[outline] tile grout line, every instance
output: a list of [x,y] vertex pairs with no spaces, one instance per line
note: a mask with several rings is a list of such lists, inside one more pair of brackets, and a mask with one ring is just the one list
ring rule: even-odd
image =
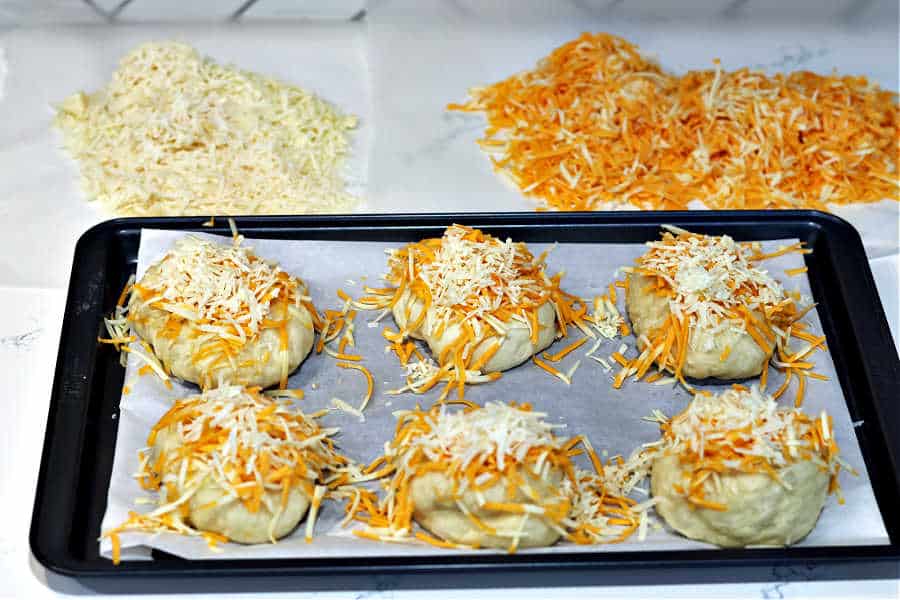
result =
[[119,5],[114,8],[110,15],[110,19],[115,19],[121,13],[124,8],[132,2],[132,0],[123,0]]
[[246,0],[229,18],[229,20],[235,21],[240,19],[245,12],[255,4],[258,0]]
[[108,21],[112,21],[113,15],[100,7],[92,0],[83,0],[84,3],[90,7],[93,11],[101,16]]

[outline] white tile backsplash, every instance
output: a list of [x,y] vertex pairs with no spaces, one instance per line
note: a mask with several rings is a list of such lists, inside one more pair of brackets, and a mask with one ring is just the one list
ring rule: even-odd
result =
[[74,24],[103,23],[107,18],[83,0],[0,0],[0,27],[17,26],[45,25],[61,23]]
[[366,5],[366,0],[257,0],[241,15],[242,20],[265,19],[294,19],[298,18],[321,19],[350,19],[362,11]]
[[820,22],[841,17],[859,7],[868,4],[868,0],[749,0],[740,5],[736,10],[736,15],[753,20],[775,20],[791,22],[802,22],[807,21]]
[[117,21],[130,22],[160,22],[183,21],[222,21],[230,18],[247,0],[131,0],[120,9],[116,16]]

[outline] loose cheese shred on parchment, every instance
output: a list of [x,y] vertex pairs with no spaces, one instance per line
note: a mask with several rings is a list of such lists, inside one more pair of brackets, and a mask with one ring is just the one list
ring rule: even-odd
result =
[[667,73],[624,39],[604,33],[584,34],[543,58],[535,68],[486,87],[473,88],[466,104],[450,104],[447,109],[485,113],[488,125],[480,146],[489,154],[496,170],[509,176],[523,192],[555,210],[593,210],[618,207],[663,210],[684,209],[695,199],[714,209],[803,208],[827,209],[828,205],[900,199],[897,165],[900,112],[896,95],[861,77],[816,74],[804,71],[770,76],[747,68],[725,72],[717,60],[713,70],[690,72],[681,77]]
[[358,202],[345,189],[342,172],[349,149],[348,132],[356,126],[356,117],[341,114],[335,107],[305,90],[257,74],[222,65],[202,57],[190,46],[174,42],[143,44],[124,56],[108,85],[93,94],[75,93],[60,104],[55,122],[64,135],[64,146],[80,164],[82,186],[86,194],[112,213],[125,216],[162,216],[169,215],[331,213],[349,212]]

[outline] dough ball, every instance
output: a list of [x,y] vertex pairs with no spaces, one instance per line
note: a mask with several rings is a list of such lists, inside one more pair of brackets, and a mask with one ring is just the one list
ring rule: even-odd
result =
[[[689,343],[682,372],[687,377],[702,379],[710,377],[727,380],[748,378],[760,375],[765,364],[772,355],[772,351],[765,352],[748,332],[740,330],[736,327],[726,327],[716,332],[694,327],[689,330]],[[659,295],[649,287],[655,283],[655,279],[639,273],[630,273],[626,298],[626,306],[636,338],[644,335],[650,338],[663,326],[670,314],[669,298]],[[760,323],[764,322],[763,315],[757,311],[752,311],[754,318]],[[731,349],[724,361],[721,357],[726,347]]]
[[[199,488],[187,503],[188,511],[184,518],[185,522],[196,529],[224,535],[232,541],[247,544],[264,543],[287,536],[294,530],[306,514],[310,504],[310,499],[301,487],[295,485],[289,489],[286,506],[275,519],[282,502],[281,490],[266,490],[263,494],[261,505],[257,511],[251,512],[239,499],[231,497],[211,475],[207,475],[199,482]],[[161,453],[171,457],[182,446],[177,432],[172,426],[158,432],[154,447],[154,459]],[[179,496],[186,491],[176,484],[176,492]],[[167,497],[166,501],[171,502],[177,498]],[[189,488],[196,482],[189,480]]]
[[[230,361],[220,353],[205,353],[205,343],[200,337],[207,335],[190,322],[160,308],[144,304],[139,294],[131,294],[129,315],[134,331],[152,346],[154,353],[166,369],[174,376],[206,388],[228,383],[249,386],[268,387],[279,383],[283,369],[280,330],[276,327],[261,329],[258,335],[246,342]],[[315,339],[311,312],[304,305],[286,304],[276,301],[271,302],[265,318],[272,321],[287,319],[287,373],[294,371],[311,351]],[[152,288],[164,286],[160,278],[160,262],[150,267],[140,282],[143,286]],[[173,328],[172,323],[181,323]]]
[[[493,534],[481,528],[463,512],[453,497],[453,482],[448,474],[437,472],[429,472],[412,478],[410,485],[410,491],[414,507],[413,517],[417,523],[437,537],[454,543],[480,547],[508,549],[513,538]],[[529,515],[523,527],[522,521],[525,516],[502,511],[488,510],[481,507],[477,494],[469,490],[463,493],[461,500],[467,510],[483,522],[485,526],[500,532],[523,531],[518,547],[536,547],[553,545],[561,535],[548,525],[541,515]],[[563,475],[559,469],[552,468],[547,471],[547,478],[541,478],[523,469],[519,470],[537,497],[531,498],[519,489],[513,498],[507,497],[507,478],[503,477],[495,484],[481,492],[485,501],[499,503],[504,502],[546,504],[560,501],[560,491]]]
[[[537,308],[538,331],[537,342],[532,342],[529,328],[520,321],[511,319],[504,322],[507,332],[505,336],[487,335],[474,350],[470,364],[476,363],[498,340],[501,346],[480,370],[485,373],[508,370],[528,360],[535,354],[549,347],[556,338],[556,314],[551,302],[545,302]],[[439,324],[436,310],[432,308],[426,311],[425,317],[420,326],[410,331],[411,337],[424,340],[430,348],[436,362],[440,362],[441,353],[458,338],[463,330],[459,323],[449,325],[438,335]],[[406,290],[392,309],[393,316],[399,327],[404,328],[408,322],[415,323],[422,312],[425,303]]]
[[654,461],[651,474],[651,490],[654,497],[660,499],[655,510],[672,528],[687,537],[725,547],[741,547],[749,545],[790,545],[803,539],[813,528],[824,505],[827,494],[830,476],[811,461],[798,462],[779,469],[778,474],[791,489],[782,486],[767,473],[729,473],[720,475],[721,488],[717,486],[711,476],[702,484],[706,500],[726,505],[729,509],[725,511],[696,507],[674,491],[673,484],[684,485],[684,468],[677,455],[664,455]]
[[273,539],[284,538],[294,530],[306,514],[310,504],[309,498],[301,489],[295,486],[289,490],[286,506],[273,524],[273,519],[282,502],[280,491],[265,491],[259,511],[251,512],[238,499],[226,500],[225,491],[208,476],[189,503],[188,519],[196,529],[223,534],[233,541],[246,544],[266,543],[270,541],[270,527]]

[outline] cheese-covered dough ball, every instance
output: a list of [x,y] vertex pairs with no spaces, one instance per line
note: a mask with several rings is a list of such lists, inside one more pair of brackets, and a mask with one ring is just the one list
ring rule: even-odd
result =
[[384,279],[394,287],[373,290],[359,305],[371,309],[390,309],[400,331],[388,338],[395,342],[413,338],[427,342],[436,363],[449,377],[458,378],[465,371],[466,381],[493,379],[487,375],[513,368],[550,346],[556,338],[567,335],[575,320],[582,301],[560,289],[561,274],[551,277],[545,273],[544,255],[535,258],[524,244],[496,238],[469,227],[454,224],[446,229],[442,237],[422,240],[390,252],[389,271]]
[[151,266],[135,286],[129,302],[129,319],[136,333],[150,345],[163,367],[172,375],[206,388],[228,383],[265,387],[286,382],[288,374],[296,369],[310,352],[314,341],[314,309],[306,296],[306,285],[300,280],[258,258],[248,249],[236,245],[226,246],[189,236],[177,242],[174,248],[160,261]]
[[[685,376],[700,379],[709,377],[727,380],[758,377],[773,353],[774,345],[766,350],[760,346],[742,325],[741,320],[715,328],[700,328],[695,326],[688,329],[688,348],[684,356],[682,371]],[[669,298],[655,293],[655,279],[638,273],[629,274],[626,298],[626,307],[636,336],[658,337],[672,317]],[[763,314],[754,309],[751,313],[760,324],[766,322]],[[764,325],[767,332],[771,333],[771,329]]]
[[[481,371],[487,373],[508,370],[528,360],[535,354],[549,347],[557,337],[555,308],[549,302],[545,302],[536,309],[538,332],[536,340],[532,339],[531,332],[528,325],[518,320],[509,319],[501,323],[506,331],[502,335],[493,330],[477,342],[470,356],[469,364],[478,364],[484,355],[492,350],[490,357],[481,367]],[[421,325],[413,330],[409,330],[410,337],[421,339],[427,343],[433,354],[440,361],[442,356],[446,358],[448,351],[463,333],[463,324],[456,322],[442,328],[437,310],[428,310]],[[424,302],[416,297],[405,291],[391,312],[401,330],[417,319],[424,307]],[[493,350],[494,344],[500,345],[497,349]],[[405,317],[408,309],[410,318]]]
[[321,500],[324,487],[316,495],[317,482],[330,472],[343,468],[348,463],[325,441],[329,433],[287,403],[238,386],[226,386],[205,391],[200,395],[177,401],[152,430],[148,442],[152,453],[144,463],[140,478],[144,487],[160,490],[162,506],[169,507],[169,516],[196,530],[218,534],[232,541],[249,544],[272,542],[291,533],[315,503]]
[[[508,549],[551,545],[566,533],[570,508],[580,492],[578,525],[600,523],[593,530],[609,536],[607,531],[600,531],[605,520],[599,520],[582,482],[588,481],[570,461],[570,451],[580,440],[557,438],[553,432],[557,426],[544,421],[545,414],[533,412],[529,407],[488,402],[484,407],[470,406],[461,410],[437,403],[428,410],[417,409],[398,412],[396,435],[386,446],[385,455],[378,460],[392,476],[384,485],[387,495],[366,532],[380,539],[412,536],[438,545]],[[591,544],[594,539],[580,530],[578,539]],[[425,531],[414,531],[416,524]]]
[[699,507],[674,491],[675,487],[682,483],[689,470],[683,468],[677,456],[665,456],[654,461],[651,476],[651,489],[653,496],[659,499],[656,510],[669,526],[684,536],[725,547],[741,547],[749,545],[790,545],[803,539],[813,529],[826,499],[830,476],[812,462],[797,463],[778,469],[776,473],[781,483],[770,474],[754,473],[726,473],[716,479],[707,479],[702,485],[704,496],[709,502],[726,506],[726,511]]
[[652,362],[680,378],[744,379],[761,375],[777,348],[785,350],[791,325],[806,312],[798,306],[799,294],[787,294],[783,287],[755,264],[765,258],[756,245],[738,243],[728,236],[711,236],[695,234],[673,228],[675,233],[666,232],[660,241],[648,242],[649,250],[636,261],[636,266],[628,268],[626,306],[641,354],[634,363],[642,375]]
[[525,519],[523,515],[487,508],[493,503],[531,503],[537,505],[558,502],[560,484],[564,474],[557,468],[552,468],[539,477],[526,470],[522,470],[522,477],[535,494],[531,498],[518,488],[513,496],[508,496],[509,480],[502,476],[498,482],[478,493],[468,490],[458,498],[454,497],[452,477],[446,473],[430,472],[413,478],[410,485],[410,493],[415,509],[413,515],[416,522],[439,538],[463,545],[491,548],[508,549],[511,538],[494,535],[490,531],[509,532],[515,531],[520,532],[519,547],[536,547],[553,545],[560,537],[559,531],[551,527],[548,521],[536,518]]
[[764,396],[757,390],[738,387],[716,396],[697,395],[683,413],[662,424],[663,436],[652,463],[651,488],[657,513],[676,531],[688,537],[725,547],[741,547],[749,545],[790,545],[804,539],[814,527],[829,492],[837,488],[837,476],[841,468],[830,420],[824,413],[819,418],[811,418],[797,408],[780,408],[772,398]]
[[[213,474],[208,474],[198,480],[194,479],[187,484],[174,483],[174,489],[179,497],[187,491],[191,492],[185,521],[196,529],[220,534],[235,542],[250,544],[263,543],[286,536],[294,530],[306,514],[310,505],[310,498],[304,490],[297,486],[291,486],[283,505],[281,490],[266,490],[261,493],[259,506],[252,509],[237,497],[231,497],[227,488],[217,481]],[[153,457],[158,460],[159,455],[178,451],[182,444],[174,426],[158,432],[156,443],[153,447]],[[167,497],[171,502],[177,498]]]

